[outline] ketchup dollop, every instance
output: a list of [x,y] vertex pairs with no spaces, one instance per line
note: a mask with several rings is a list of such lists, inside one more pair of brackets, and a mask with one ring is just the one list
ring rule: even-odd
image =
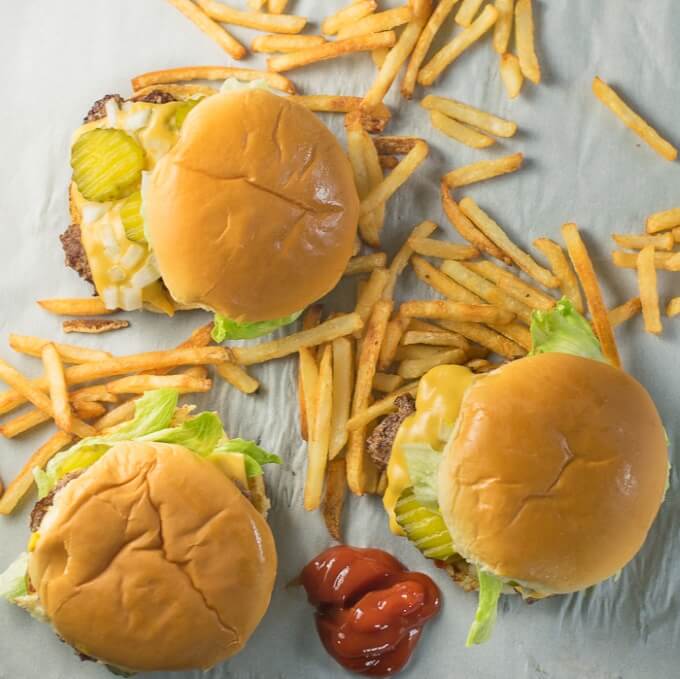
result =
[[440,607],[440,591],[434,582],[425,574],[409,571],[396,559],[382,550],[335,546],[318,555],[302,570],[301,579],[310,601],[317,609],[316,622],[318,632],[325,649],[339,664],[351,671],[372,676],[388,676],[400,671],[407,663],[420,637],[424,624],[438,612]]

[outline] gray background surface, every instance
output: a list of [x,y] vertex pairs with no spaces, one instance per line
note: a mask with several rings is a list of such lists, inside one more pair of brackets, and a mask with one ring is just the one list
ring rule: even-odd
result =
[[[522,150],[529,161],[521,173],[469,190],[525,246],[538,234],[557,236],[560,224],[571,219],[583,227],[604,280],[609,304],[621,303],[635,289],[633,272],[615,272],[608,263],[611,231],[639,232],[646,214],[680,204],[680,166],[666,162],[638,142],[591,96],[590,81],[596,73],[620,87],[657,126],[679,144],[678,109],[680,105],[680,7],[675,0],[550,0],[537,1],[538,44],[545,77],[541,88],[526,87],[520,99],[509,103],[499,81],[496,58],[488,42],[469,51],[433,89],[517,120],[521,133],[483,153],[467,149],[432,131],[424,110],[390,95],[396,118],[388,132],[420,134],[432,142],[431,159],[390,205],[384,242],[392,252],[417,220],[436,219],[450,235],[438,202],[437,185],[442,172],[465,162]],[[34,374],[39,362],[14,356],[4,342],[10,331],[59,338],[61,325],[34,305],[37,297],[86,294],[86,288],[63,265],[57,236],[68,223],[66,194],[70,134],[94,100],[108,92],[129,93],[128,78],[145,70],[189,64],[228,63],[220,49],[163,0],[3,0],[0,4],[0,73],[4,93],[0,112],[0,355]],[[669,321],[662,339],[642,334],[639,318],[618,334],[627,368],[645,383],[658,403],[669,432],[675,462],[671,490],[642,552],[615,583],[611,581],[583,594],[551,600],[528,607],[518,600],[504,600],[493,639],[483,647],[465,650],[464,639],[477,599],[458,590],[403,540],[391,536],[377,499],[351,501],[346,517],[348,542],[387,548],[413,568],[429,571],[444,591],[444,612],[427,630],[405,677],[645,679],[680,675],[680,558],[678,481],[680,421],[678,406],[678,323]],[[240,679],[346,677],[322,650],[312,624],[312,612],[300,590],[286,587],[305,562],[330,543],[318,514],[305,514],[301,506],[306,448],[300,443],[294,404],[295,370],[292,360],[253,369],[265,387],[258,397],[245,397],[221,384],[198,405],[218,409],[232,435],[262,439],[263,445],[282,454],[286,465],[270,474],[271,520],[280,553],[279,577],[271,609],[246,650],[231,662],[208,673],[208,677]],[[106,669],[78,661],[50,632],[17,609],[0,604],[0,675],[1,679],[106,677]],[[82,341],[123,353],[173,346],[206,316],[188,315],[172,320],[140,313],[125,333]],[[374,72],[370,57],[361,55],[303,69],[291,75],[303,93],[363,94]],[[15,442],[0,441],[0,473],[6,484],[47,433],[43,431]],[[25,547],[28,507],[20,515],[0,519],[0,568]],[[344,3],[337,0],[291,0],[290,8],[317,21]],[[663,294],[680,294],[679,280],[666,273],[662,281]],[[349,287],[332,294],[334,309],[350,303]],[[406,276],[398,293],[421,291],[413,276]],[[262,65],[262,57],[253,57],[245,65]],[[340,133],[340,117],[328,121]],[[250,41],[252,31],[234,31]]]

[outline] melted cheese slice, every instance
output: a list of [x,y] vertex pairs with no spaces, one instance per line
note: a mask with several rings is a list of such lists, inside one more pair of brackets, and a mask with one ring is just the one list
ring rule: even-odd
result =
[[463,366],[455,365],[445,365],[434,368],[421,378],[416,397],[416,412],[406,418],[400,427],[394,442],[387,470],[388,485],[383,499],[384,505],[389,517],[391,531],[398,535],[404,535],[395,518],[395,506],[400,496],[411,484],[407,467],[404,446],[413,443],[425,443],[441,453],[444,448],[452,432],[459,413],[464,394],[472,383],[474,376],[472,372]]

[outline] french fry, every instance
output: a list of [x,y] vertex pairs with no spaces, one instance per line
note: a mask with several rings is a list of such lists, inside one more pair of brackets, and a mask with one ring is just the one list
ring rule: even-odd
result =
[[479,250],[473,246],[467,245],[456,244],[446,241],[441,241],[433,239],[420,237],[411,237],[407,242],[410,248],[416,253],[421,255],[444,259],[459,260],[466,260],[473,259],[479,256]]
[[624,303],[613,309],[609,313],[609,318],[611,326],[615,328],[639,314],[642,309],[641,299],[638,297],[634,297]]
[[477,374],[489,372],[499,367],[498,365],[491,362],[486,359],[474,359],[469,361],[465,364],[470,370]]
[[[96,350],[69,344],[52,343],[57,351],[62,361],[66,363],[76,364],[106,360],[113,356],[107,351]],[[9,345],[14,351],[36,357],[41,357],[43,347],[50,343],[49,340],[31,336],[18,335],[13,333],[9,337]]]
[[[179,349],[204,348],[211,344],[212,340],[213,322],[210,322],[195,329],[187,339],[179,344],[176,348]],[[168,374],[175,366],[153,369],[143,371],[144,374],[150,374],[161,375]]]
[[37,450],[31,456],[26,462],[16,478],[11,482],[0,499],[0,515],[10,515],[30,490],[34,480],[33,473],[34,468],[43,468],[53,456],[74,441],[74,437],[66,432],[59,431],[54,434]]
[[52,406],[54,419],[58,428],[64,431],[72,432],[73,417],[64,375],[64,369],[58,353],[53,344],[46,344],[42,350],[42,360],[49,389],[49,394]]
[[312,35],[296,35],[274,34],[256,36],[251,45],[252,52],[269,53],[285,53],[320,45],[327,42],[322,36]]
[[255,393],[259,390],[260,386],[259,381],[251,376],[243,367],[231,362],[225,362],[215,366],[216,373],[224,380],[241,392],[248,395]]
[[522,347],[512,340],[491,329],[480,324],[455,322],[451,321],[441,321],[441,325],[447,329],[460,334],[470,340],[479,344],[497,354],[511,360],[523,356],[526,352]]
[[353,2],[324,20],[321,25],[321,32],[327,35],[335,35],[345,25],[355,23],[372,13],[377,9],[377,2],[374,0],[364,0],[359,2]]
[[505,138],[513,137],[517,130],[517,124],[454,99],[431,95],[427,95],[420,104],[429,111],[437,111],[460,122],[468,124],[486,133]]
[[106,408],[101,403],[95,402],[76,402],[73,407],[75,413],[81,420],[88,421],[100,417],[107,412]]
[[[308,442],[311,425],[314,421],[315,413],[316,393],[318,378],[317,353],[316,348],[309,348],[305,347],[299,351],[298,390],[298,400],[301,438]],[[323,310],[321,305],[312,305],[305,311],[302,321],[302,330],[309,330],[319,325]]]
[[337,458],[329,462],[326,474],[326,484],[322,511],[327,529],[331,537],[339,542],[342,542],[341,520],[344,503],[346,487],[346,463],[344,458]]
[[361,201],[360,216],[371,212],[381,205],[387,202],[391,197],[411,176],[426,158],[429,152],[428,145],[423,141],[418,141],[413,148],[390,174]]
[[676,227],[672,229],[673,238],[676,243],[680,243],[680,227]]
[[526,305],[534,309],[549,310],[555,306],[556,300],[543,292],[525,282],[511,272],[489,261],[480,261],[476,262],[466,262],[466,267],[494,283],[509,295]]
[[592,86],[595,96],[606,106],[629,128],[662,157],[670,161],[676,160],[678,153],[677,149],[670,142],[666,140],[639,115],[631,109],[611,87],[599,77],[595,77]]
[[[382,344],[393,305],[390,300],[379,300],[375,305],[366,329],[361,347],[352,406],[353,415],[363,410],[369,405],[380,349]],[[354,436],[350,437],[350,445],[346,454],[348,484],[353,493],[361,495],[371,488],[371,477],[376,475],[371,461],[367,458],[363,445],[360,449],[357,439],[361,436],[354,432]]]
[[452,349],[440,352],[435,356],[419,359],[410,359],[402,361],[399,367],[399,375],[407,379],[412,379],[420,377],[433,368],[440,365],[455,364],[462,364],[465,360],[465,353],[459,349]]
[[394,295],[394,291],[398,277],[402,274],[408,264],[413,252],[409,242],[412,239],[427,238],[437,229],[437,225],[433,222],[429,221],[423,221],[415,227],[406,241],[395,255],[388,270],[389,276],[383,294],[385,298],[392,299]]
[[89,298],[61,298],[38,300],[38,305],[48,312],[58,315],[81,316],[90,316],[112,314],[116,310],[107,309],[100,297],[91,297]]
[[469,342],[462,336],[456,333],[441,331],[421,331],[409,330],[403,335],[402,342],[403,346],[418,345],[429,345],[434,346],[459,348],[467,352],[470,347]]
[[369,132],[376,133],[382,132],[392,116],[389,109],[382,103],[369,112],[360,108],[364,98],[359,97],[332,95],[297,95],[290,98],[294,101],[315,112],[342,113],[349,113],[355,111],[359,111],[362,126]]
[[297,352],[300,348],[316,346],[335,339],[349,335],[363,327],[363,323],[359,315],[355,313],[349,313],[327,321],[308,331],[303,331],[281,338],[257,345],[244,347],[233,347],[230,351],[234,361],[244,366],[251,365],[281,358]]
[[519,60],[515,54],[507,52],[499,57],[499,70],[502,82],[509,98],[514,99],[520,94],[524,81],[524,76],[522,72]]
[[332,345],[328,344],[324,347],[319,365],[314,426],[311,429],[309,438],[307,471],[304,492],[304,506],[307,511],[313,511],[319,507],[322,499],[324,482],[329,455],[329,448],[331,432],[331,423],[333,411],[333,368]]
[[382,297],[384,289],[388,280],[388,271],[385,269],[374,269],[365,287],[359,295],[356,303],[355,312],[364,323],[368,320],[377,301]]
[[80,388],[69,393],[69,398],[71,402],[75,404],[85,402],[94,402],[117,403],[118,399],[116,395],[109,392],[105,384],[97,384],[91,386]]
[[533,246],[546,257],[548,261],[553,273],[559,281],[562,294],[570,300],[578,312],[582,314],[584,311],[584,305],[577,277],[568,260],[566,255],[560,245],[551,239],[545,238],[540,238],[533,241]]
[[541,80],[541,71],[540,66],[535,49],[535,32],[532,0],[517,0],[515,7],[515,30],[517,53],[521,69],[524,76],[535,84],[539,84]]
[[303,30],[307,22],[306,17],[280,14],[269,14],[261,12],[234,10],[218,0],[194,0],[202,10],[211,18],[217,21],[272,33],[297,34]]
[[259,11],[267,4],[267,0],[247,0],[247,4],[251,9],[255,11]]
[[492,28],[498,17],[498,12],[494,6],[488,4],[479,16],[474,20],[470,26],[460,33],[444,47],[437,52],[434,56],[420,71],[417,78],[418,83],[424,86],[432,85],[446,68],[452,64],[455,60]]
[[616,343],[606,307],[602,295],[601,289],[585,244],[582,239],[576,224],[569,223],[562,226],[562,234],[571,260],[584,292],[591,315],[593,326],[601,344],[604,356],[613,366],[620,367],[620,359]]
[[[380,185],[385,177],[380,162],[377,150],[372,139],[364,128],[360,137],[363,156],[367,173],[369,191]],[[375,247],[380,247],[380,235],[384,227],[385,217],[385,205],[383,204],[371,213],[360,219],[360,230],[362,221],[366,219],[371,219],[371,225],[369,232],[375,235],[375,241],[371,244]]]
[[273,73],[252,69],[221,66],[194,66],[192,67],[181,67],[148,72],[135,77],[131,81],[133,90],[139,90],[145,87],[163,84],[197,80],[214,80],[221,81],[231,78],[247,82],[258,80],[263,80],[272,88],[294,95],[296,91],[292,82],[283,76]]
[[418,381],[416,380],[405,385],[366,408],[354,414],[347,424],[347,428],[349,432],[355,431],[364,427],[379,418],[396,411],[395,401],[400,395],[409,394],[415,396],[418,388]]
[[379,252],[366,255],[353,257],[349,262],[343,276],[349,276],[366,273],[370,273],[376,269],[381,268],[385,268],[387,261],[387,255],[383,252]]
[[130,326],[130,322],[126,320],[98,319],[82,319],[78,320],[67,320],[63,321],[62,326],[64,333],[101,334],[122,329],[126,329]]
[[121,404],[104,415],[94,423],[95,429],[99,432],[105,432],[116,426],[133,418],[135,413],[136,402],[137,398],[133,398]]
[[504,252],[508,255],[519,268],[546,287],[551,288],[559,288],[559,280],[549,271],[536,263],[532,257],[514,244],[500,226],[470,198],[464,198],[460,203],[460,207],[464,214],[492,241]]
[[385,393],[391,393],[400,387],[403,382],[403,378],[398,375],[379,372],[376,372],[373,383],[373,390]]
[[484,0],[463,0],[463,1],[455,17],[455,22],[459,25],[466,28],[470,26],[478,13]]
[[0,432],[4,437],[9,439],[14,438],[42,424],[51,420],[49,415],[36,408],[33,408],[9,420],[4,424],[0,426]]
[[495,143],[495,139],[449,117],[438,111],[430,111],[431,125],[450,138],[469,147],[477,149],[487,148]]
[[[670,271],[680,271],[680,252],[655,252],[654,256],[656,269]],[[613,263],[620,268],[628,268],[633,269],[637,268],[638,256],[638,252],[630,252],[614,251],[612,254]]]
[[648,333],[660,335],[663,329],[661,317],[657,284],[657,277],[654,259],[655,250],[651,244],[642,249],[638,257],[637,270],[641,304],[645,328]]
[[447,185],[453,189],[458,188],[497,177],[505,174],[514,172],[521,168],[523,164],[524,157],[522,153],[517,153],[512,155],[499,158],[492,160],[486,160],[460,167],[452,171],[445,175],[444,179]]
[[341,40],[364,35],[376,34],[381,32],[388,31],[408,23],[412,20],[413,16],[411,8],[407,6],[403,6],[375,13],[372,13],[355,22],[349,23],[345,23],[340,29],[338,33],[338,39]]
[[400,314],[407,317],[412,317],[436,319],[443,319],[466,322],[505,324],[512,322],[515,318],[515,314],[507,310],[487,304],[468,304],[449,301],[435,300],[429,301],[411,300],[402,304],[400,308]]
[[385,31],[380,33],[356,36],[286,54],[270,57],[267,62],[268,67],[270,71],[279,72],[290,70],[314,63],[337,58],[352,53],[363,51],[369,51],[385,47],[391,48],[396,42],[396,34],[392,31]]
[[174,374],[165,376],[143,375],[137,375],[125,377],[108,383],[106,388],[113,394],[141,394],[151,390],[163,388],[172,388],[181,393],[203,393],[211,390],[212,384],[211,379],[193,377],[185,374]]
[[350,413],[354,381],[354,366],[352,341],[345,337],[333,340],[333,412],[331,422],[331,435],[329,447],[329,459],[333,460],[339,455],[346,445],[348,436],[346,426]]
[[284,13],[288,2],[288,0],[269,0],[269,9],[272,14],[280,14]]
[[408,346],[399,346],[396,356],[396,359],[401,362],[405,360],[422,359],[426,359],[438,356],[442,353],[450,350],[450,348],[446,348],[428,345],[412,345]]
[[680,297],[676,297],[671,299],[668,304],[666,309],[666,313],[668,317],[674,317],[680,314]]
[[418,74],[435,37],[444,22],[452,10],[459,0],[440,0],[434,10],[420,35],[412,54],[401,87],[402,95],[407,99],[411,99],[416,85]]
[[374,138],[374,143],[377,151],[381,154],[389,154],[404,155],[409,153],[415,146],[419,142],[425,141],[419,137],[403,136],[381,136]]
[[374,63],[377,69],[380,70],[382,67],[389,52],[389,49],[385,48],[381,48],[372,51],[371,55]]
[[680,207],[654,213],[647,218],[646,223],[646,231],[650,234],[655,234],[664,231],[674,229],[680,226]]
[[495,5],[499,15],[494,28],[493,43],[494,48],[499,55],[505,54],[508,48],[512,32],[514,13],[514,0],[496,0]]
[[389,321],[381,348],[378,365],[379,370],[387,370],[395,360],[401,339],[409,324],[409,319],[403,316],[398,315],[390,321]]
[[206,13],[191,0],[169,0],[169,2],[204,33],[220,46],[226,52],[233,58],[237,60],[242,59],[246,56],[247,52],[244,46],[238,41],[227,31],[221,26],[210,18]]
[[613,240],[621,247],[631,249],[640,250],[649,245],[653,246],[657,250],[662,250],[669,251],[673,249],[675,242],[672,232],[668,231],[663,233],[646,235],[628,234],[612,234]]

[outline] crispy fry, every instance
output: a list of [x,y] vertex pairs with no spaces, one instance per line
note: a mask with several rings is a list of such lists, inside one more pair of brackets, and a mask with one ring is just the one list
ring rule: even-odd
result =
[[36,408],[33,408],[9,420],[4,424],[0,426],[0,432],[6,439],[14,438],[25,432],[51,420],[49,415]]
[[344,275],[348,276],[366,273],[370,273],[376,269],[385,267],[387,262],[387,255],[383,251],[366,255],[354,257],[349,262],[345,271]]
[[105,384],[97,384],[91,386],[80,388],[69,393],[69,397],[72,403],[93,402],[117,403],[118,399],[116,395],[109,392]]
[[[75,364],[106,360],[112,357],[111,353],[68,344],[52,343],[57,351],[63,362]],[[12,333],[9,337],[9,345],[14,351],[36,357],[40,357],[44,346],[51,343],[49,340],[36,337],[19,335]]]
[[607,107],[630,129],[666,160],[673,161],[677,158],[678,151],[670,142],[666,140],[639,115],[630,108],[609,85],[598,77],[594,77],[592,86],[595,96]]
[[33,471],[34,467],[43,468],[48,463],[50,459],[74,440],[73,436],[59,430],[49,438],[26,462],[16,478],[9,484],[0,500],[0,514],[5,515],[11,514],[30,489],[33,484]]
[[125,377],[108,383],[106,388],[113,394],[142,394],[153,389],[168,388],[175,389],[181,393],[201,393],[209,391],[213,385],[210,379],[192,377],[185,374],[174,374],[165,376],[143,375],[137,375]]
[[409,153],[415,146],[419,142],[425,141],[419,137],[401,136],[381,136],[374,138],[374,144],[379,154],[389,154],[404,155]]
[[[178,349],[203,348],[211,344],[212,340],[212,332],[214,325],[212,322],[200,326],[194,330],[188,338],[176,347]],[[174,366],[164,368],[152,369],[143,371],[144,374],[150,374],[161,375],[168,374]]]
[[514,15],[514,0],[496,0],[495,5],[499,13],[499,16],[494,27],[493,44],[494,48],[499,55],[505,54],[508,48],[512,32]]
[[506,358],[511,359],[517,358],[526,355],[524,349],[512,340],[503,336],[495,331],[480,324],[468,323],[462,323],[451,321],[441,321],[441,325],[447,329],[460,334],[470,340],[479,344],[497,354]]
[[663,331],[661,317],[657,284],[657,276],[655,267],[654,256],[655,251],[653,245],[648,245],[642,249],[638,257],[637,269],[641,303],[645,329],[648,333],[659,334]]
[[666,313],[668,317],[674,317],[680,314],[680,297],[676,297],[671,299],[668,304],[666,309]]
[[410,359],[402,361],[399,367],[399,375],[407,379],[412,379],[420,377],[433,368],[440,365],[455,364],[462,364],[465,360],[465,353],[459,349],[449,349],[451,350],[441,351],[435,356],[419,359]]
[[[377,150],[372,139],[364,128],[360,137],[368,181],[368,186],[370,191],[381,184],[384,178],[384,174],[380,162]],[[370,233],[375,235],[375,241],[371,244],[375,247],[380,247],[380,235],[384,227],[385,217],[385,205],[383,204],[372,212],[360,219],[360,229],[364,220],[371,219]]]
[[326,40],[321,36],[315,35],[297,35],[271,34],[269,35],[260,35],[255,37],[251,45],[251,49],[255,52],[266,53],[283,53],[292,52],[311,47],[325,44]]
[[441,181],[440,190],[444,212],[452,225],[464,239],[469,242],[481,252],[485,252],[491,256],[507,263],[511,263],[510,258],[494,243],[470,221],[462,211],[459,205],[453,198],[445,181]]
[[267,64],[270,71],[279,72],[290,70],[321,61],[338,58],[347,54],[363,51],[370,51],[384,47],[392,47],[396,42],[396,34],[392,31],[385,31],[380,33],[363,35],[336,41],[298,51],[268,58]]
[[402,342],[403,346],[418,345],[429,345],[434,346],[459,348],[467,352],[470,347],[469,342],[462,336],[456,333],[441,331],[421,331],[409,330],[403,335]]
[[354,414],[347,424],[348,431],[351,432],[364,427],[373,421],[396,410],[394,402],[396,398],[407,393],[415,396],[418,386],[418,381],[412,381],[368,407]]
[[42,308],[51,313],[58,315],[83,316],[104,315],[114,313],[115,310],[107,309],[100,297],[91,297],[89,298],[60,298],[40,300],[37,302]]
[[640,250],[649,245],[653,246],[657,250],[662,250],[669,251],[673,249],[675,241],[672,232],[668,231],[654,235],[634,234],[612,234],[612,238],[619,246],[624,248]]
[[273,14],[280,14],[284,13],[288,2],[288,0],[269,0],[269,11]]
[[327,35],[335,35],[345,24],[352,24],[362,19],[375,11],[378,7],[376,0],[363,0],[358,2],[353,2],[324,20],[321,25],[321,32]]
[[517,53],[521,69],[524,76],[535,84],[539,84],[541,80],[541,71],[540,66],[535,49],[535,29],[534,25],[532,0],[517,0],[515,8],[515,30]]
[[354,37],[365,35],[375,34],[393,29],[408,23],[412,20],[413,16],[412,10],[407,6],[403,6],[375,13],[370,14],[359,20],[351,23],[345,23],[338,32],[338,39],[342,40]]
[[81,319],[79,320],[69,320],[63,321],[62,326],[64,333],[100,334],[112,331],[128,328],[131,322],[124,320],[100,319]]
[[431,111],[438,111],[448,117],[469,125],[489,134],[506,138],[513,137],[516,133],[518,127],[515,123],[456,100],[439,96],[429,95],[422,100],[421,105]]
[[531,308],[542,310],[549,310],[554,307],[556,300],[522,280],[510,271],[491,262],[482,260],[477,262],[467,262],[465,266],[497,285],[509,295]]
[[[315,396],[318,377],[318,368],[316,363],[317,353],[316,348],[302,348],[299,353],[298,388],[298,399],[300,430],[302,439],[308,442],[310,423],[314,421]],[[309,330],[319,325],[323,311],[322,306],[317,304],[309,307],[305,312],[302,319],[302,330]]]
[[315,112],[348,113],[355,111],[360,111],[360,118],[362,126],[369,132],[376,133],[382,132],[392,116],[389,109],[382,103],[369,112],[360,108],[364,99],[359,97],[332,95],[297,95],[290,98],[296,102]]
[[231,348],[231,354],[236,362],[245,366],[277,359],[298,352],[300,348],[316,346],[335,339],[349,335],[363,327],[363,322],[357,313],[349,313],[327,321],[308,331],[302,331],[289,336],[252,346]]
[[106,408],[101,403],[84,401],[75,403],[73,407],[76,414],[79,418],[85,421],[89,421],[102,416],[107,412]]
[[559,280],[549,271],[536,263],[532,257],[514,244],[500,226],[470,198],[464,198],[460,203],[460,207],[464,214],[492,241],[504,252],[508,255],[519,268],[546,287],[555,288],[559,286]]
[[673,228],[672,233],[674,240],[676,243],[680,243],[680,227],[677,227]]
[[466,28],[470,26],[478,13],[484,0],[463,0],[463,1],[455,17],[455,22],[459,25]]
[[243,81],[263,80],[271,87],[290,94],[295,94],[296,90],[292,82],[283,76],[269,72],[252,69],[221,66],[195,66],[166,69],[144,73],[131,79],[133,90],[138,90],[144,87],[162,84],[196,80],[214,80],[221,81],[231,77]]
[[358,297],[355,312],[361,319],[364,324],[367,321],[371,314],[376,303],[381,297],[388,280],[388,270],[380,268],[373,271],[365,287],[360,293]]
[[264,6],[267,2],[267,0],[247,0],[247,4],[252,10],[256,11],[260,11]]
[[515,54],[507,52],[499,57],[499,70],[502,82],[509,98],[514,99],[520,94],[524,81],[524,76],[522,72],[519,60]]
[[418,141],[413,148],[393,171],[383,182],[372,190],[361,203],[360,214],[363,215],[371,212],[382,204],[386,203],[389,199],[411,176],[426,158],[429,151],[428,145],[422,141]]
[[346,463],[344,458],[339,458],[330,461],[327,468],[326,477],[326,484],[323,505],[322,509],[325,523],[328,531],[331,537],[339,542],[342,542],[341,520],[344,503],[346,487]]
[[58,353],[53,344],[46,344],[42,350],[42,360],[49,389],[49,394],[52,405],[54,419],[58,428],[64,431],[72,432],[73,417],[64,375],[64,369]]
[[495,144],[495,139],[449,117],[438,111],[430,111],[430,117],[433,127],[434,127],[452,139],[472,148],[480,149],[488,147]]
[[452,64],[459,56],[475,43],[492,28],[498,17],[498,12],[494,6],[488,4],[479,16],[473,21],[471,25],[462,32],[458,34],[444,47],[438,51],[435,55],[420,71],[417,79],[418,83],[424,86],[432,85],[446,68]]
[[506,324],[514,320],[515,314],[507,310],[487,304],[468,304],[449,301],[435,300],[429,301],[411,300],[402,304],[400,308],[400,314],[407,317],[413,317],[437,319],[446,319],[455,321],[485,323]]
[[446,351],[450,351],[450,348],[441,347],[429,345],[412,345],[408,346],[400,346],[396,355],[396,359],[401,362],[405,360],[422,359],[431,358],[437,356]]
[[169,0],[170,3],[179,10],[182,14],[199,28],[204,33],[214,41],[226,52],[233,58],[237,60],[244,58],[247,53],[245,47],[220,25],[212,20],[208,15],[191,0]]
[[647,218],[646,223],[646,229],[648,233],[653,234],[663,231],[673,229],[680,227],[680,207],[654,213]]
[[[680,271],[680,252],[655,252],[654,256],[656,269],[670,271]],[[629,268],[634,269],[637,267],[638,257],[638,252],[630,252],[614,251],[612,254],[613,263],[620,268]]]
[[456,244],[446,241],[441,241],[433,239],[420,237],[412,237],[407,241],[410,248],[416,253],[421,255],[444,259],[459,260],[464,260],[473,259],[479,256],[479,250],[473,246],[467,245]]
[[593,326],[602,346],[603,354],[612,365],[620,368],[620,358],[599,283],[586,247],[580,235],[578,227],[571,222],[562,226],[562,234],[571,260],[584,292],[592,318]]
[[331,437],[329,447],[329,459],[332,460],[340,454],[347,442],[347,432],[346,425],[349,418],[354,384],[354,365],[352,341],[344,336],[333,341],[333,413],[331,422]]
[[391,393],[400,387],[404,380],[398,375],[379,372],[376,372],[373,383],[373,390],[385,393]]
[[99,432],[105,432],[116,426],[133,418],[135,413],[135,409],[137,396],[125,402],[111,410],[94,423],[95,429]]
[[545,238],[540,238],[533,241],[533,246],[543,254],[548,261],[553,273],[559,281],[562,294],[568,298],[573,304],[575,308],[579,313],[583,313],[584,309],[584,305],[577,277],[568,260],[566,255],[560,245],[551,239]]
[[251,376],[243,367],[231,362],[225,362],[215,366],[216,371],[219,376],[238,390],[245,394],[252,394],[257,392],[260,387],[259,381]]
[[609,316],[610,323],[614,329],[626,321],[634,317],[640,313],[642,309],[641,299],[638,297],[634,297],[610,311]]
[[453,189],[494,178],[505,174],[514,172],[521,168],[523,163],[524,157],[522,153],[517,153],[512,155],[490,160],[481,161],[465,166],[460,167],[448,173],[444,178],[447,185]]
[[378,367],[381,370],[387,370],[395,360],[400,341],[409,323],[409,319],[398,315],[388,323],[379,358]]
[[234,9],[217,0],[194,0],[208,16],[217,21],[229,24],[236,25],[272,33],[297,34],[303,30],[307,22],[306,17],[278,14],[270,14],[252,11],[242,11]]

